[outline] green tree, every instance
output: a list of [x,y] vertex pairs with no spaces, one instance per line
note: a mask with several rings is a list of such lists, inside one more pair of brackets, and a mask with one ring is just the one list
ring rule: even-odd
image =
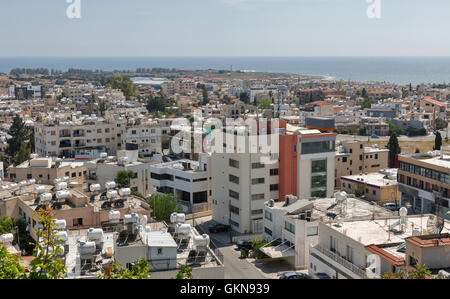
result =
[[147,201],[151,207],[153,212],[153,218],[159,221],[163,221],[170,222],[170,215],[174,212],[182,212],[182,208],[180,204],[174,198],[173,194],[153,194]]
[[30,279],[61,279],[65,277],[66,273],[66,269],[63,261],[59,256],[62,250],[57,244],[62,240],[59,240],[56,234],[56,225],[54,221],[54,216],[50,207],[46,206],[46,208],[39,211],[38,218],[38,222],[42,229],[38,230],[37,235],[38,241],[34,250],[34,259],[30,262],[31,270],[27,277]]
[[387,145],[387,147],[389,150],[389,161],[388,163],[390,168],[395,168],[396,157],[401,151],[396,134],[391,135],[391,136]]
[[13,158],[13,162],[17,165],[18,165],[30,159],[30,150],[28,146],[28,145],[23,142],[22,143],[16,157]]
[[397,273],[390,272],[386,273],[381,276],[381,279],[424,279],[431,278],[432,273],[431,272],[425,265],[416,265],[416,269],[415,270],[405,271],[395,272]]
[[126,101],[131,99],[131,97],[135,96],[137,92],[137,88],[134,84],[130,77],[126,76],[119,76],[117,77],[111,78],[107,81],[106,86],[115,89],[119,89],[123,92],[125,97],[126,97]]
[[170,139],[167,135],[163,135],[161,138],[162,151],[163,150],[170,149]]
[[98,108],[101,116],[104,116],[105,114],[106,109],[107,111],[107,106],[105,101],[101,101],[99,104]]
[[448,127],[448,122],[445,121],[440,118],[437,118],[436,121],[436,130],[440,130],[444,129]]
[[403,133],[403,129],[399,126],[396,124],[390,121],[387,121],[387,122],[389,126],[389,135],[393,135],[394,134],[398,136],[402,134]]
[[193,278],[192,273],[192,268],[187,265],[182,265],[180,269],[175,278],[176,279],[191,279]]
[[249,97],[249,93],[245,92],[241,92],[239,96],[240,100],[241,101],[245,103],[248,103],[250,99]]
[[103,274],[98,274],[100,279],[150,279],[150,267],[145,257],[142,258],[133,263],[131,269],[123,268],[119,263],[115,262],[106,266]]
[[205,105],[209,103],[208,91],[207,90],[205,85],[202,85],[202,99],[203,105]]
[[152,97],[148,99],[146,107],[149,113],[158,112],[156,111],[164,112],[166,108],[166,102],[163,98],[159,97]]
[[266,99],[263,99],[259,101],[258,106],[259,109],[270,109],[271,107],[272,102],[271,101]]
[[367,132],[366,134],[366,128],[365,126],[361,126],[358,130],[358,135],[361,136],[366,136]]
[[440,133],[441,132],[436,131],[435,134],[436,138],[435,136],[435,143],[434,150],[440,150],[442,145],[442,137]]
[[372,99],[366,98],[364,98],[361,102],[360,104],[361,108],[371,108],[371,105],[375,103],[376,102]]
[[132,171],[119,170],[117,174],[115,180],[118,185],[119,188],[129,188],[131,185],[131,179],[136,177],[134,176],[136,176],[134,172]]
[[0,218],[0,235],[10,233],[14,232],[13,231],[14,225],[13,221],[10,217],[6,216]]
[[25,269],[20,263],[19,258],[9,253],[5,247],[4,249],[0,242],[0,279],[17,279],[24,278]]
[[361,93],[361,97],[363,98],[367,98],[367,92],[365,88],[363,88]]
[[29,129],[17,114],[13,119],[13,121],[8,133],[12,138],[8,139],[8,145],[7,153],[12,157],[16,156],[17,152],[21,149],[22,143],[29,141],[31,133]]

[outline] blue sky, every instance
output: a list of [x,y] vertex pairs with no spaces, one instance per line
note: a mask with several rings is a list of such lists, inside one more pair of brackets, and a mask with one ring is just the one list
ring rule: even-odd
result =
[[81,19],[68,19],[65,11],[69,4],[64,0],[2,0],[0,4],[0,56],[450,56],[450,17],[450,0],[381,0],[381,19],[369,19],[366,14],[368,4],[366,0],[81,0]]

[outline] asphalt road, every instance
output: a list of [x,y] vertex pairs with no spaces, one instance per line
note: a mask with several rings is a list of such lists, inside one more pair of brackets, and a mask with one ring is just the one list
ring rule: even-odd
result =
[[196,224],[201,227],[202,231],[207,232],[210,237],[211,241],[224,257],[225,279],[267,279],[256,267],[245,259],[240,259],[240,251],[238,251],[236,245],[231,244],[230,241],[229,233],[225,233],[209,234],[207,228],[210,224],[211,216],[196,219]]

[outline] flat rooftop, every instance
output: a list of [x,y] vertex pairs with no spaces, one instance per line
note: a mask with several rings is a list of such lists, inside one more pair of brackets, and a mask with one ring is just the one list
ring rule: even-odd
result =
[[[388,186],[397,185],[397,179],[392,179],[388,178],[385,174],[378,172],[374,172],[372,173],[362,174],[346,176],[342,176],[340,180],[352,181],[358,183],[366,183],[369,185],[380,187]],[[396,177],[397,173],[397,169],[390,169],[391,175]]]
[[[339,224],[331,223],[327,224],[327,226],[361,243],[365,246],[373,244],[400,243],[405,241],[405,239],[412,236],[413,230],[419,228],[425,235],[427,228],[427,222],[430,216],[428,213],[424,215],[408,215],[407,220],[407,224],[404,231],[401,231],[399,225],[390,230],[389,227],[399,221],[399,216],[392,216],[384,219],[366,220],[355,220],[345,221]],[[450,233],[450,221],[445,221],[442,233]]]
[[306,199],[297,201],[288,206],[284,206],[285,202],[275,202],[274,207],[269,208],[272,209],[283,210],[291,214],[291,218],[298,218],[297,214],[304,210],[309,210],[312,204],[312,208],[311,221],[321,220],[323,222],[331,221],[334,216],[338,216],[344,219],[368,219],[374,217],[391,217],[395,213],[377,205],[355,198],[348,198],[342,202],[337,202],[336,198],[319,198],[321,199],[310,200]]
[[420,154],[406,155],[402,155],[399,157],[403,156],[421,161],[422,162],[430,164],[436,166],[444,167],[450,169],[450,156],[444,154],[443,160],[440,155],[441,154],[434,153],[436,154]]

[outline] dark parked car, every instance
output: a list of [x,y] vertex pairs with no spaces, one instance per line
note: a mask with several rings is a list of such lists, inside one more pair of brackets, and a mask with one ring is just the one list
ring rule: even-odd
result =
[[395,211],[399,210],[399,206],[398,208],[397,204],[393,203],[387,203],[383,205],[384,208],[395,212]]
[[253,248],[252,246],[252,242],[250,241],[244,240],[241,240],[237,241],[237,247],[239,250],[243,248],[247,249],[249,250]]
[[307,274],[301,273],[291,272],[287,272],[289,273],[285,273],[279,277],[281,278],[279,279],[312,279]]
[[209,232],[212,233],[227,232],[231,230],[231,227],[228,225],[226,225],[218,223],[209,227]]
[[314,274],[314,277],[318,279],[331,279],[331,278],[328,274],[324,273],[318,273]]

